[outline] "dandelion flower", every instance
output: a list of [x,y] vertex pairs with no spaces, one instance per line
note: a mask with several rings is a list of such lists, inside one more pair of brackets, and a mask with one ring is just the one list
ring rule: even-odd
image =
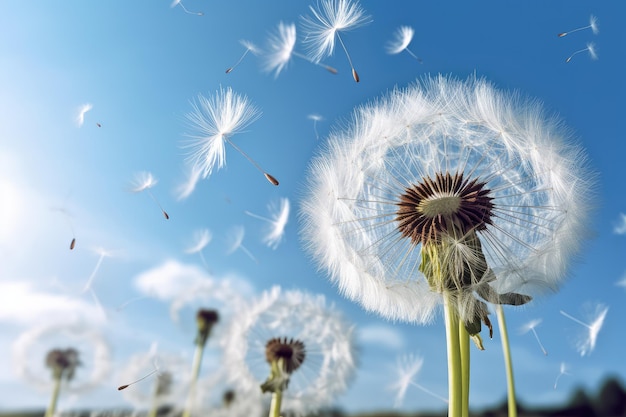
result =
[[286,68],[293,56],[298,57],[316,65],[321,66],[331,73],[336,74],[338,70],[327,65],[314,61],[294,50],[296,42],[296,27],[294,23],[288,24],[279,21],[277,33],[271,33],[268,39],[268,51],[263,56],[263,67],[266,72],[273,72],[277,78],[281,71]]
[[260,112],[254,105],[250,103],[247,97],[236,94],[231,88],[224,89],[220,88],[215,95],[209,98],[199,95],[196,102],[192,102],[193,111],[187,114],[187,118],[192,128],[197,129],[198,133],[191,135],[192,140],[186,145],[192,149],[191,161],[193,166],[202,171],[203,178],[211,175],[214,169],[221,169],[225,164],[225,143],[228,143],[245,157],[274,185],[278,185],[278,181],[274,177],[267,173],[251,158],[244,152],[231,140],[232,136],[242,131],[260,117]]
[[236,63],[232,66],[228,68],[224,71],[228,74],[232,72],[243,60],[247,55],[247,54],[251,52],[256,55],[260,54],[261,53],[260,49],[255,46],[252,42],[245,40],[240,40],[240,44],[244,46],[245,50]]
[[463,406],[452,388],[463,385],[452,380],[461,374],[459,332],[464,328],[480,348],[481,321],[491,329],[486,303],[517,305],[529,302],[531,293],[556,288],[565,277],[570,259],[579,252],[585,235],[593,182],[580,147],[568,142],[557,122],[542,115],[540,106],[499,92],[486,81],[472,78],[464,82],[440,76],[402,90],[394,90],[386,99],[358,108],[348,129],[332,133],[324,150],[312,161],[308,175],[308,192],[302,204],[302,236],[308,250],[344,295],[386,318],[417,323],[429,323],[440,303],[444,306],[447,333],[451,390],[450,415],[458,415]]
[[544,355],[548,354],[541,341],[535,329],[542,321],[541,319],[534,319],[523,325],[521,329],[522,334],[524,334],[528,332],[532,332],[542,351]]
[[182,0],[173,0],[170,6],[172,8],[178,5],[183,9],[185,13],[199,16],[203,16],[204,13],[202,12],[194,12],[190,11],[186,8],[182,2]]
[[270,218],[263,217],[247,211],[245,213],[253,217],[264,221],[270,224],[270,228],[262,240],[269,248],[276,249],[282,240],[284,235],[289,216],[290,208],[290,204],[288,198],[281,198],[278,206],[275,204],[271,204],[268,208],[270,212]]
[[[65,321],[64,323],[47,323],[31,328],[20,334],[13,344],[13,360],[18,376],[39,389],[48,390],[54,385],[51,379],[44,377],[50,374],[44,367],[56,372],[62,370],[66,382],[62,388],[69,393],[83,393],[93,389],[102,383],[107,377],[110,371],[111,359],[110,347],[100,332],[94,329],[91,324]],[[42,360],[47,354],[56,349],[60,349],[65,356],[64,368],[59,370],[55,363]]]
[[76,122],[78,127],[82,127],[84,123],[85,114],[93,108],[93,106],[91,103],[87,103],[82,105],[78,108],[76,118]]
[[581,356],[591,354],[595,347],[598,335],[603,325],[605,317],[608,312],[608,307],[601,304],[597,304],[590,323],[582,321],[561,310],[560,313],[573,321],[587,328],[585,335],[581,338],[577,344],[577,348]]
[[[345,322],[342,316],[334,307],[327,304],[323,296],[315,296],[301,291],[283,291],[278,287],[272,287],[233,317],[224,342],[225,366],[231,371],[231,381],[245,392],[258,392],[260,385],[265,391],[284,388],[282,403],[283,410],[298,415],[309,413],[331,404],[335,397],[346,390],[351,379],[356,365],[353,331],[353,327]],[[273,370],[271,378],[267,378],[269,368]]]
[[157,179],[149,172],[144,171],[136,173],[132,183],[130,191],[134,193],[138,193],[146,191],[161,211],[165,219],[169,219],[168,213],[164,210],[159,202],[154,195],[150,190],[153,187],[158,183]]
[[[579,251],[581,239],[585,234],[592,180],[581,149],[568,141],[554,120],[545,118],[536,103],[523,103],[498,91],[484,80],[469,79],[465,82],[438,76],[402,91],[396,90],[385,100],[357,109],[351,128],[330,137],[326,150],[314,159],[309,170],[309,192],[302,206],[303,238],[310,252],[345,295],[387,318],[426,324],[432,317],[443,290],[470,287],[488,301],[519,301],[507,291],[555,288],[565,276],[570,258]],[[424,270],[422,249],[435,242],[447,242],[453,282],[429,283]],[[467,298],[465,307],[470,311],[477,306]]]
[[590,28],[592,30],[593,34],[598,34],[599,32],[598,24],[597,19],[594,15],[590,15],[589,25],[571,30],[567,32],[562,32],[557,35],[559,37],[563,37],[574,32],[575,32]]
[[588,43],[587,43],[585,48],[576,51],[566,59],[566,63],[569,63],[574,56],[580,53],[587,52],[589,52],[590,56],[592,60],[597,60],[598,58],[597,51],[596,53],[595,43],[591,42],[590,42]]
[[355,69],[350,56],[341,37],[340,32],[348,31],[362,26],[371,22],[370,17],[364,14],[365,12],[357,1],[349,0],[321,0],[317,8],[309,6],[313,16],[304,16],[303,20],[306,36],[303,42],[309,47],[309,51],[312,61],[320,62],[323,58],[333,54],[335,47],[335,38],[337,38],[345,53],[351,67],[353,77],[356,82],[361,81]]
[[414,35],[414,29],[409,26],[400,26],[394,33],[394,39],[387,44],[387,53],[392,54],[398,54],[403,51],[405,51],[419,62],[422,63],[422,60],[408,48],[408,47],[412,40]]

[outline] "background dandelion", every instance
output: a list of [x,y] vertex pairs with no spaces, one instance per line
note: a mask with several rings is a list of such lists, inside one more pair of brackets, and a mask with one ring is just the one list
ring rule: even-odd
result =
[[422,64],[422,59],[418,57],[415,53],[408,48],[408,47],[412,40],[414,35],[414,29],[409,26],[399,26],[394,33],[394,39],[387,44],[386,49],[387,53],[392,54],[398,54],[405,51],[415,59]]
[[245,213],[253,217],[266,222],[269,223],[269,228],[263,237],[263,241],[269,248],[276,249],[283,239],[285,231],[285,228],[289,219],[290,207],[289,199],[285,198],[281,198],[278,204],[272,202],[268,207],[269,213],[270,211],[269,217],[263,217],[247,211]]

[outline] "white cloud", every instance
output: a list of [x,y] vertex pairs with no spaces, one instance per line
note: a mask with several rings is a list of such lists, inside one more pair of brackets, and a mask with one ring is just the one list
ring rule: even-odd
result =
[[228,274],[218,278],[211,275],[196,265],[184,264],[174,260],[167,260],[162,264],[138,275],[134,281],[135,287],[144,295],[155,297],[161,300],[171,302],[170,313],[174,321],[178,321],[178,314],[183,307],[200,302],[205,303],[210,300],[219,310],[225,309],[230,310],[236,308],[239,302],[243,302],[254,294],[254,288],[250,282],[236,274]]
[[374,344],[382,346],[390,350],[400,350],[404,348],[405,342],[403,337],[399,330],[391,326],[383,325],[372,325],[359,328],[358,333],[359,340],[361,344]]
[[104,318],[97,305],[84,299],[69,295],[49,293],[34,289],[31,283],[12,281],[0,283],[0,322],[4,322],[22,325],[30,325],[44,321],[70,320],[76,318],[81,318],[86,321],[94,323],[102,322]]
[[614,227],[614,233],[620,235],[626,235],[626,214],[622,213],[620,213],[620,219],[618,223]]

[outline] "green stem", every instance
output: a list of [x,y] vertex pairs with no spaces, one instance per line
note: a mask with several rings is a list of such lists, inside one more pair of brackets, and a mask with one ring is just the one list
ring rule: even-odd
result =
[[62,373],[57,377],[59,378],[54,378],[54,382],[52,396],[48,407],[45,413],[44,417],[53,417],[56,411],[57,403],[59,395],[62,378]]
[[156,381],[156,383],[154,384],[152,396],[151,406],[150,410],[148,414],[148,417],[155,417],[157,416],[158,406],[158,398],[159,380],[157,376]]
[[196,387],[202,360],[203,353],[205,345],[202,343],[196,343],[196,348],[194,354],[192,369],[192,373],[189,392],[186,406],[184,411],[181,417],[190,417],[192,408],[194,404]]
[[510,350],[510,346],[504,313],[503,305],[497,305],[496,308],[499,328],[501,336],[502,346],[504,356],[507,379],[508,407],[508,417],[517,417],[517,412],[515,388],[511,353]]
[[272,394],[272,398],[270,406],[269,417],[280,417],[280,412],[282,401],[282,390],[277,390]]
[[450,299],[450,295],[446,290],[443,293],[447,346],[448,368],[448,380],[449,394],[448,417],[462,417],[463,407],[462,408],[463,398],[463,384],[459,332],[459,321],[454,302]]
[[469,334],[463,322],[459,321],[458,325],[459,333],[460,353],[462,381],[462,417],[469,417],[469,400],[470,378],[470,351]]

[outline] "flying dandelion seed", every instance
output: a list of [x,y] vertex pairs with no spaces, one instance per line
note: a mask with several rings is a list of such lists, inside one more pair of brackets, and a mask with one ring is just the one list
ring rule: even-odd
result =
[[156,185],[158,181],[150,172],[143,171],[136,174],[130,191],[134,193],[138,193],[146,191],[159,208],[167,221],[170,218],[167,212],[163,208],[150,189]]
[[581,356],[591,354],[595,347],[598,335],[603,325],[606,315],[608,311],[608,307],[598,303],[595,307],[595,311],[591,317],[592,319],[590,324],[580,320],[570,315],[562,310],[559,310],[561,314],[575,322],[587,328],[585,336],[581,338],[577,344],[577,349]]
[[[255,392],[262,385],[268,389],[272,386],[288,385],[282,394],[282,408],[284,413],[292,412],[298,415],[306,415],[332,403],[337,396],[346,390],[354,374],[357,361],[354,342],[354,327],[346,322],[341,314],[321,296],[298,291],[283,291],[278,287],[273,287],[239,309],[231,320],[224,339],[224,363],[231,376],[231,382],[246,392]],[[279,359],[273,363],[282,362],[283,366],[274,366],[274,378],[268,379],[269,361]]]
[[620,286],[625,288],[626,290],[626,274],[621,280],[616,283],[617,286]]
[[[189,385],[188,380],[190,375],[186,358],[181,355],[158,351],[157,344],[153,343],[149,351],[133,355],[124,366],[120,375],[121,380],[134,380],[132,389],[123,389],[123,397],[136,407],[160,407],[167,404],[176,403],[186,394]],[[156,374],[155,381],[151,384],[142,383],[135,384]]]
[[240,153],[275,186],[280,185],[277,179],[263,170],[260,165],[244,152],[229,138],[240,132],[260,117],[260,111],[250,103],[247,97],[236,94],[231,88],[224,89],[220,88],[215,95],[207,99],[203,95],[199,95],[196,102],[192,102],[193,111],[185,115],[191,127],[197,130],[198,134],[188,135],[192,140],[184,146],[192,148],[191,161],[193,166],[202,171],[203,178],[210,176],[214,169],[220,170],[225,164],[225,143],[227,142]]
[[307,118],[313,121],[313,127],[315,134],[317,140],[319,140],[319,134],[317,128],[317,122],[322,121],[323,119],[323,117],[321,115],[317,114],[311,114],[307,116]]
[[268,208],[271,216],[268,218],[257,215],[248,211],[245,211],[246,214],[258,219],[262,220],[270,224],[270,228],[262,240],[269,248],[276,249],[283,239],[290,212],[290,204],[288,198],[281,198],[278,207],[275,203],[271,203]]
[[576,51],[566,59],[566,63],[569,63],[574,56],[580,53],[587,52],[589,52],[590,56],[592,60],[597,60],[598,56],[595,47],[595,43],[591,42],[590,42],[588,43],[587,43],[585,48],[580,50]]
[[411,354],[407,355],[401,355],[397,357],[395,370],[394,381],[388,388],[396,393],[394,401],[394,407],[397,408],[401,406],[409,386],[413,386],[429,395],[446,403],[448,402],[448,400],[434,393],[430,390],[415,382],[415,378],[422,368],[423,362],[423,358],[418,355]]
[[358,2],[350,0],[322,0],[317,9],[312,6],[309,7],[314,17],[307,16],[303,17],[303,23],[306,35],[304,42],[308,46],[311,59],[316,62],[320,62],[323,58],[333,54],[335,47],[335,38],[337,38],[345,53],[352,71],[353,78],[358,83],[360,78],[353,64],[350,56],[341,37],[340,32],[349,31],[370,23],[371,20],[369,16],[364,15],[364,11]]
[[100,128],[103,126],[99,123],[96,123],[97,127]]
[[423,63],[422,59],[412,52],[408,47],[412,40],[414,35],[414,29],[409,26],[400,26],[394,33],[394,39],[387,44],[386,49],[388,54],[398,54],[405,51],[420,63]]
[[193,12],[188,10],[184,5],[181,0],[173,0],[173,1],[170,6],[172,8],[173,8],[178,5],[183,9],[185,13],[193,15],[202,16],[205,14],[202,12]]
[[102,248],[96,248],[95,251],[99,256],[98,260],[95,266],[87,280],[81,292],[84,293],[91,289],[95,278],[105,257],[112,256],[112,252],[106,250]]
[[275,78],[277,78],[281,71],[287,67],[292,57],[297,57],[305,60],[313,64],[321,67],[333,74],[338,74],[336,69],[323,63],[312,60],[306,56],[294,50],[296,42],[296,28],[295,24],[287,24],[280,22],[277,29],[277,33],[270,33],[268,40],[268,52],[263,54],[263,67],[266,72],[270,72],[274,71]]
[[212,239],[212,233],[207,229],[199,229],[194,232],[193,238],[193,242],[191,246],[185,250],[185,253],[190,254],[194,254],[198,253],[205,268],[209,269],[205,258],[203,253],[203,249],[209,244]]
[[187,177],[185,181],[177,186],[175,192],[177,200],[181,201],[189,197],[193,193],[200,178],[201,178],[202,170],[199,166],[192,166],[188,168]]
[[521,333],[524,334],[530,331],[532,332],[542,351],[544,355],[548,354],[546,349],[544,347],[535,329],[542,321],[541,319],[536,319],[530,321],[521,327]]
[[66,209],[62,207],[53,207],[52,210],[55,211],[60,212],[64,217],[67,222],[67,223],[72,235],[72,238],[70,242],[69,249],[72,250],[75,248],[76,242],[76,237],[74,227],[72,221],[72,216],[67,209]]
[[255,55],[259,55],[262,51],[251,42],[246,40],[239,40],[240,44],[244,46],[245,50],[243,53],[234,65],[226,69],[225,73],[228,74],[232,72],[243,60],[250,52]]
[[90,111],[93,107],[92,103],[87,103],[80,106],[77,111],[76,119],[76,123],[78,127],[82,127],[84,123],[84,121],[86,113]]
[[593,34],[598,34],[599,32],[598,24],[597,19],[594,15],[590,15],[589,25],[571,30],[567,32],[562,32],[557,35],[559,37],[563,37],[575,32],[583,30],[591,28],[590,29],[592,30]]
[[557,389],[557,386],[560,379],[563,375],[572,375],[567,371],[569,371],[569,367],[568,366],[565,362],[561,362],[560,365],[560,369],[559,373],[556,378],[555,381],[554,385],[554,389]]
[[240,250],[256,263],[258,263],[257,259],[243,244],[245,233],[245,228],[241,225],[236,225],[231,228],[227,236],[227,240],[229,243],[226,252],[227,255],[230,255],[236,251]]

